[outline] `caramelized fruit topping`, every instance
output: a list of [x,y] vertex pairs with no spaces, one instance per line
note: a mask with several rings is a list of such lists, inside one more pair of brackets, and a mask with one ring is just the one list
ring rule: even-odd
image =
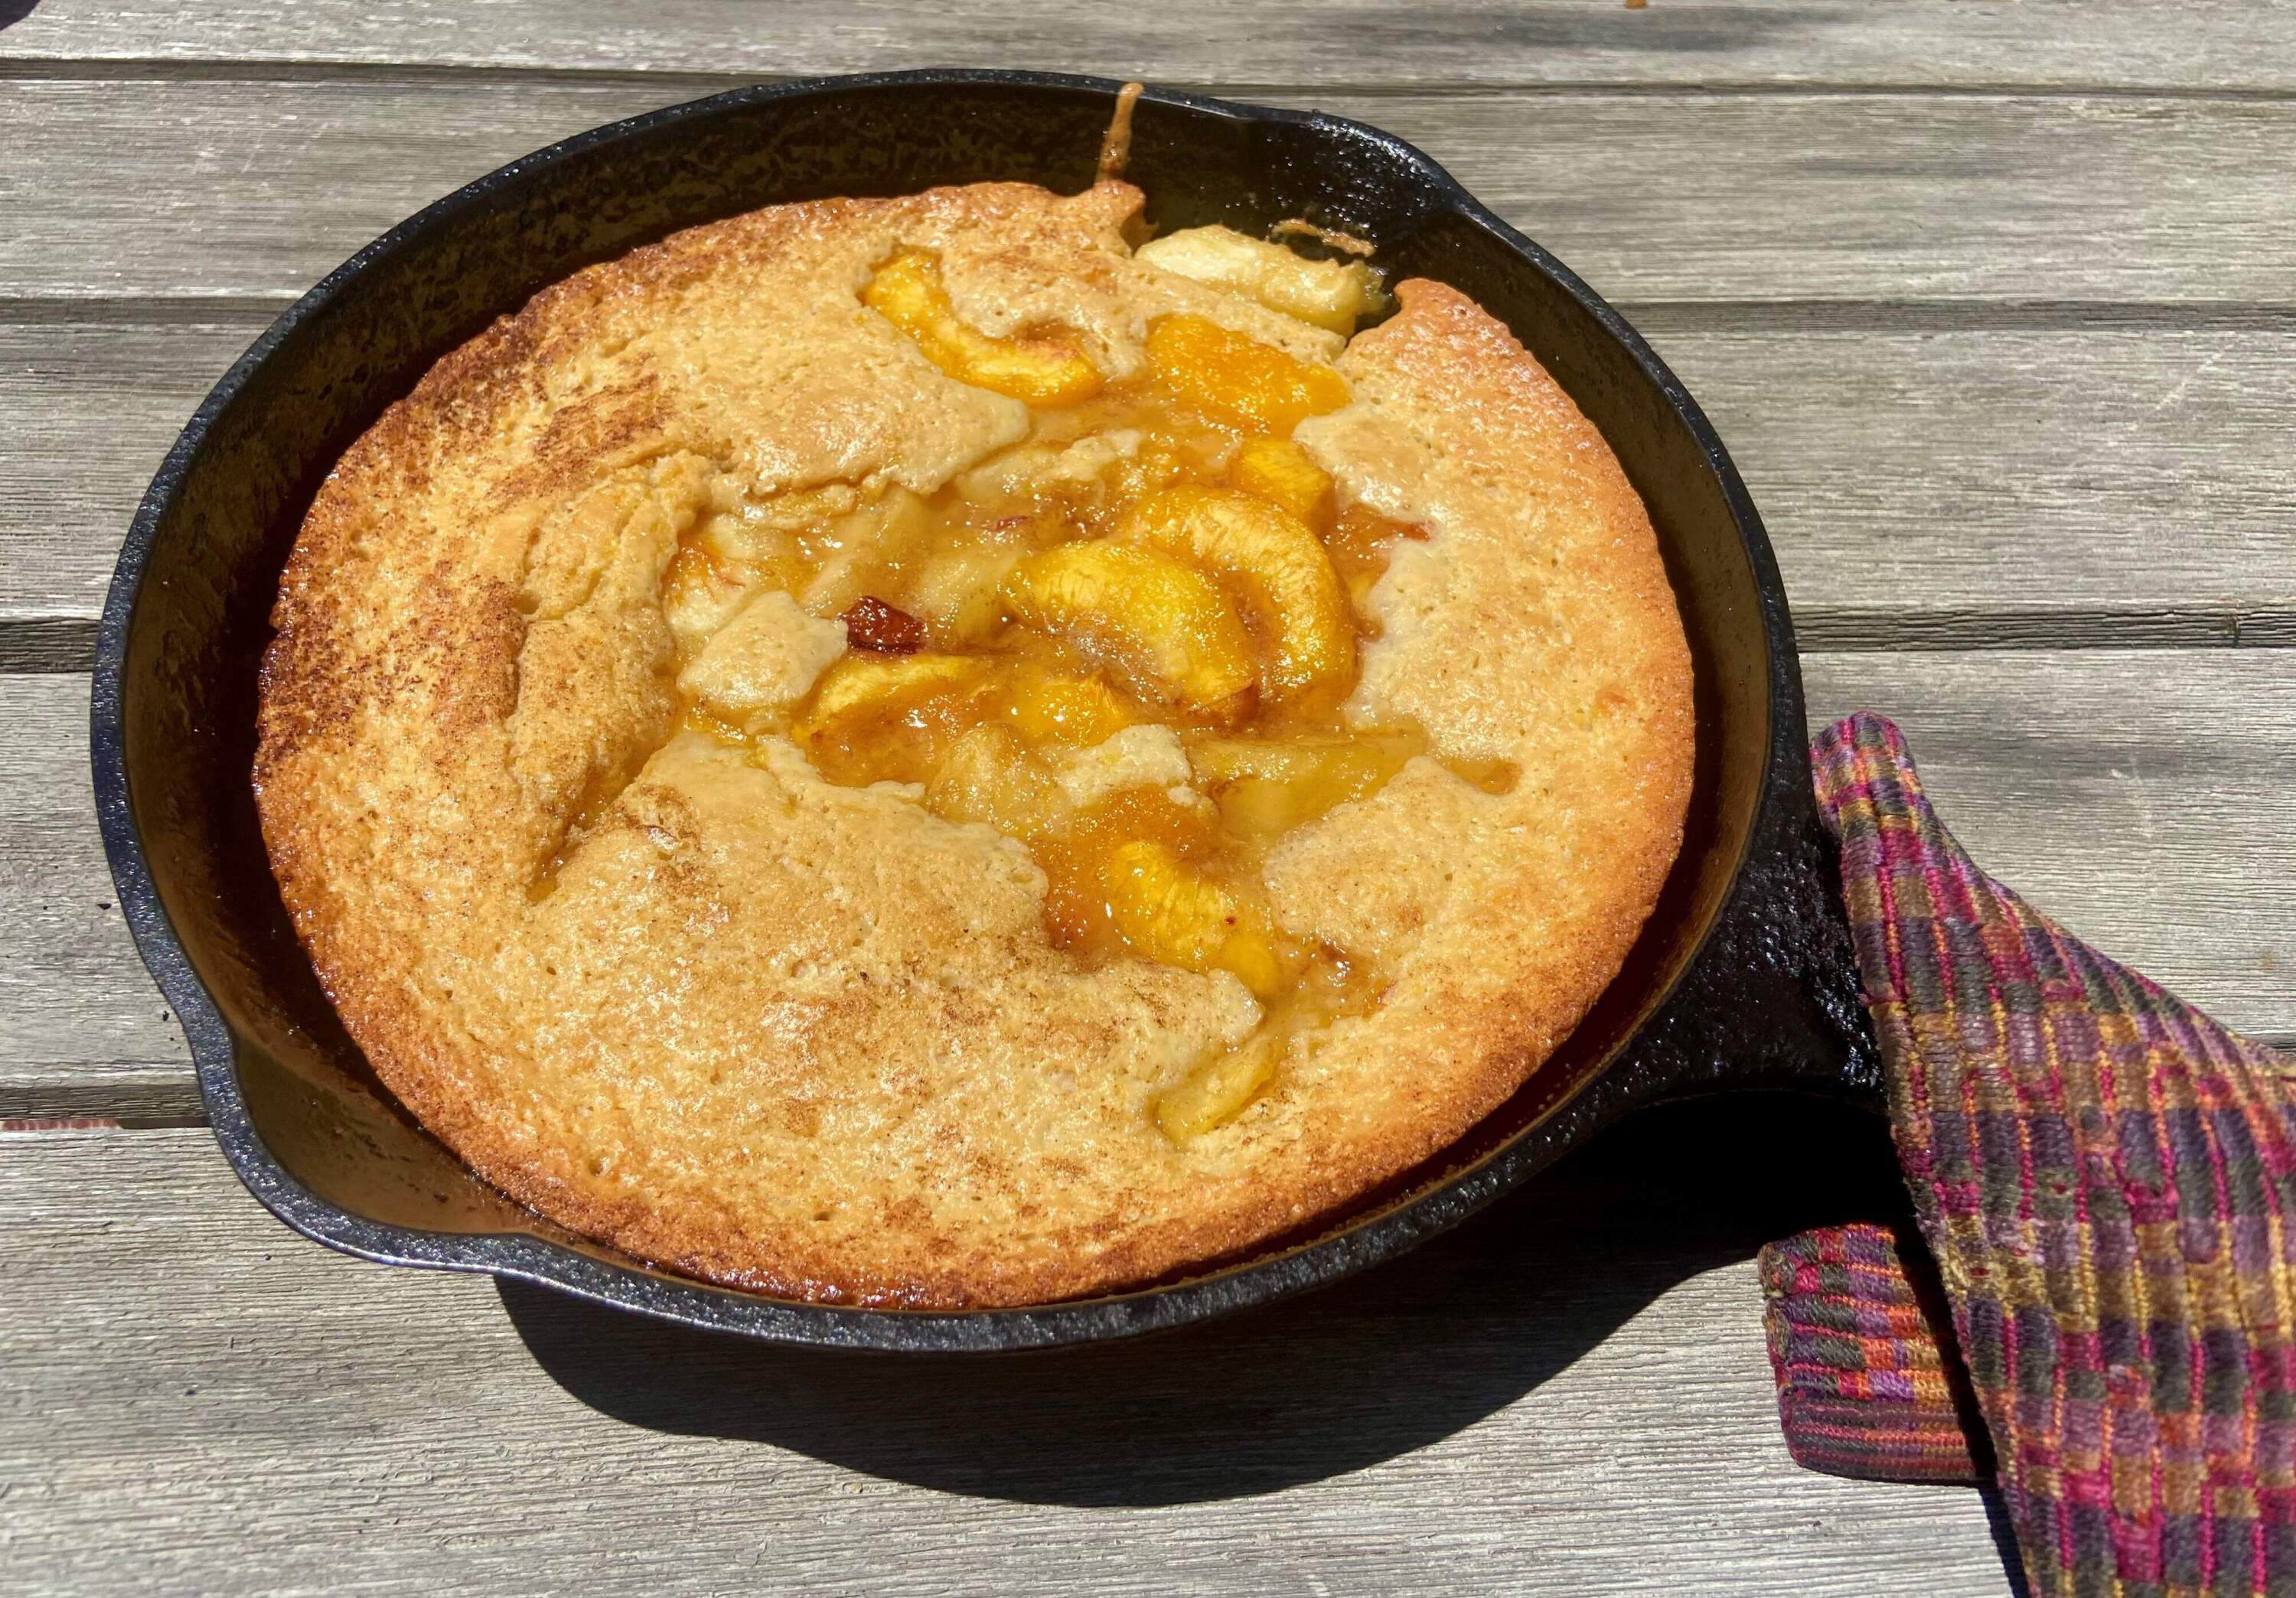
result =
[[1251,238],[1222,226],[1211,225],[1179,231],[1142,245],[1136,258],[1161,270],[1243,292],[1273,308],[1333,332],[1351,334],[1360,316],[1382,307],[1385,299],[1374,270],[1365,262],[1309,259],[1280,243]]
[[1245,709],[1255,678],[1250,641],[1234,602],[1203,570],[1158,550],[1105,539],[1060,545],[1020,563],[1005,579],[1003,592],[1008,613],[1021,626],[1074,645],[1085,657],[1105,663],[1144,694],[1220,720],[1234,719]]
[[996,674],[991,662],[972,657],[931,653],[889,657],[853,652],[840,659],[822,676],[808,704],[790,729],[791,737],[829,780],[856,785],[883,780],[918,782],[928,781],[950,742],[992,714]]
[[1019,666],[1013,676],[1007,714],[1013,726],[1033,744],[1097,745],[1140,718],[1138,710],[1097,671],[1078,672],[1035,660]]
[[1250,432],[1288,436],[1301,420],[1340,409],[1349,398],[1345,381],[1331,367],[1304,363],[1284,351],[1193,315],[1174,315],[1159,319],[1151,329],[1145,348],[1153,381],[1163,396],[1218,424]]
[[[991,339],[956,317],[931,252],[902,249],[876,268],[863,295],[946,373],[1037,406],[1030,435],[924,498],[901,488],[834,485],[707,517],[673,561],[667,593],[685,656],[761,587],[795,594],[747,625],[819,628],[836,617],[849,643],[788,714],[787,733],[832,783],[914,783],[926,808],[949,821],[987,824],[1025,845],[1046,875],[1047,930],[1087,961],[1136,957],[1237,978],[1264,1005],[1259,1028],[1164,1091],[1151,1113],[1178,1141],[1234,1120],[1334,1018],[1374,1005],[1378,987],[1341,952],[1287,934],[1267,897],[1262,865],[1283,835],[1377,790],[1430,745],[1415,727],[1351,727],[1339,711],[1355,684],[1359,640],[1374,635],[1368,596],[1398,546],[1428,532],[1336,501],[1333,479],[1290,434],[1300,421],[1348,403],[1339,373],[1193,316],[1167,316],[1151,327],[1144,376],[1110,388],[1063,334]],[[1261,294],[1325,295],[1329,325],[1347,331],[1367,278],[1318,269],[1297,275],[1231,236],[1192,241],[1185,270]],[[698,702],[688,721],[729,739],[770,734],[773,716],[727,725]],[[1444,762],[1469,780],[1503,788],[1513,768]]]
[[1288,438],[1261,438],[1247,440],[1237,449],[1227,475],[1234,487],[1278,505],[1322,536],[1332,530],[1334,482],[1300,446]]
[[1376,791],[1413,757],[1426,752],[1425,740],[1412,730],[1358,735],[1306,733],[1286,738],[1219,738],[1197,742],[1190,749],[1191,766],[1218,805],[1226,826],[1240,836],[1272,840],[1346,803]]
[[1090,397],[1103,387],[1100,373],[1058,333],[1037,339],[999,339],[980,332],[959,318],[942,281],[938,255],[927,250],[903,248],[877,267],[862,292],[862,300],[912,339],[932,363],[953,378],[1036,405],[1068,405]]
[[1227,970],[1264,999],[1278,992],[1284,975],[1276,955],[1264,908],[1187,864],[1170,847],[1151,839],[1134,839],[1118,845],[1103,862],[1100,886],[1109,906],[1112,922],[1127,945],[1152,959],[1198,971]]
[[1280,696],[1321,687],[1342,692],[1353,684],[1356,637],[1347,596],[1322,543],[1306,522],[1275,503],[1239,490],[1192,487],[1168,488],[1136,504],[1125,519],[1119,535],[1187,559],[1230,580],[1260,614],[1273,646],[1265,684]]

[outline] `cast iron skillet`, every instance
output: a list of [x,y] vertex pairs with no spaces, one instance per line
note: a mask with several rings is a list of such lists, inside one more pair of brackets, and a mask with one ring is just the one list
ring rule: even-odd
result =
[[1605,997],[1538,1077],[1459,1145],[1309,1232],[1175,1280],[1103,1299],[955,1315],[809,1306],[697,1284],[554,1228],[483,1185],[381,1090],[328,1006],[284,915],[260,843],[250,791],[255,676],[279,571],[311,495],[340,452],[437,358],[556,278],[682,227],[777,201],[1011,178],[1071,193],[1090,182],[1115,83],[1023,73],[929,71],[747,88],[595,130],[510,165],[426,209],[360,251],[279,319],[214,389],[166,459],[133,521],[101,621],[91,721],[97,811],[121,901],[144,957],[184,1023],[217,1141],[252,1192],[292,1228],[343,1251],[388,1263],[495,1273],[690,1323],[785,1342],[907,1350],[1000,1350],[1114,1338],[1196,1321],[1358,1272],[1459,1221],[1628,1110],[1665,1098],[1746,1085],[1871,1091],[1874,1057],[1805,766],[1802,700],[1786,602],[1762,525],[1720,443],[1683,389],[1627,324],[1557,261],[1496,217],[1414,148],[1353,121],[1151,90],[1138,103],[1128,169],[1160,228],[1219,221],[1254,234],[1292,217],[1370,240],[1391,274],[1447,279],[1506,321],[1604,433],[1649,507],[1681,605],[1697,668],[1699,762],[1686,843],[1653,919]]

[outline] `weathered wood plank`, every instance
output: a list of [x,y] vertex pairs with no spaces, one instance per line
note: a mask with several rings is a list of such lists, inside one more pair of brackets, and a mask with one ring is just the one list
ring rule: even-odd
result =
[[[1751,1251],[1766,1235],[1841,1211],[1824,1190],[1750,1207],[1756,1136],[1653,1183],[1632,1146],[1603,1151],[1373,1277],[1252,1316],[1153,1341],[1066,1355],[959,1364],[807,1356],[683,1334],[538,1292],[351,1263],[288,1235],[238,1189],[203,1131],[0,1135],[0,1523],[13,1582],[28,1591],[687,1592],[744,1588],[872,1594],[1479,1592],[1978,1595],[2008,1589],[1977,1493],[1846,1482],[1793,1467],[1777,1434]],[[1864,1160],[1886,1170],[1886,1145],[1873,1125],[1849,1128]]]
[[[2248,618],[2251,642],[2264,642],[2296,614],[2296,460],[2269,440],[2286,437],[2296,398],[2274,373],[2296,350],[2292,332],[2070,332],[1673,333],[1660,326],[1650,336],[1715,421],[1763,512],[1808,647],[1962,646],[2041,638],[2057,643],[2145,642],[2144,632],[2189,643],[2218,641],[2231,618]],[[2070,618],[2091,610],[2106,618],[2086,627]]]
[[[1712,415],[1763,509],[1808,643],[1824,647],[2213,643],[2296,641],[2296,462],[2284,447],[2296,419],[2285,373],[2296,362],[2296,327],[2242,331],[1710,329],[1697,307],[1644,318],[1644,329]],[[200,397],[268,320],[257,307],[184,322],[123,309],[107,320],[0,321],[0,626],[40,618],[44,629],[0,631],[0,668],[52,671],[82,666],[120,537],[152,471]]]
[[[176,435],[206,393],[267,323],[272,313],[260,309],[232,317],[183,324],[147,319],[96,323],[0,320],[0,622],[32,618],[91,621],[100,613],[118,550],[142,494]],[[85,668],[86,659],[53,663],[36,658],[13,662],[15,670]]]
[[[1946,654],[1821,653],[1805,658],[1814,723],[1863,708],[1895,715],[1911,739],[1940,811],[1981,864],[2080,933],[2234,1025],[2278,1040],[2296,1039],[2296,906],[2283,889],[2296,874],[2296,842],[2282,823],[2276,799],[2296,770],[2296,651],[2154,651]],[[170,1015],[142,970],[113,900],[95,834],[85,766],[86,679],[70,676],[0,677],[0,721],[17,730],[18,758],[0,776],[0,1114],[108,1113],[150,1117],[195,1113],[186,1052]]]
[[[2296,102],[2105,96],[1733,95],[1698,92],[1374,96],[1338,90],[1267,97],[1358,114],[1422,144],[1503,214],[1562,256],[1607,295],[1622,302],[1922,299],[2172,303],[2189,307],[2296,300]],[[0,98],[0,193],[12,222],[0,234],[0,297],[288,295],[305,288],[367,239],[437,195],[551,139],[685,96],[645,81],[489,80],[267,82],[24,81]]]
[[140,963],[117,903],[95,824],[87,757],[87,687],[85,676],[0,677],[0,724],[9,727],[11,757],[0,779],[0,1114],[195,1114],[199,1105],[186,1045],[164,999]]
[[1937,811],[1980,865],[2074,931],[2233,1025],[2286,1045],[2296,1037],[2296,915],[2284,885],[2296,878],[2296,848],[2278,797],[2296,775],[2296,651],[2200,654],[2100,651],[2006,654],[1815,654],[1803,658],[1812,726],[1861,709],[1890,714],[1906,733]]
[[1869,83],[1884,86],[2160,84],[2214,90],[2286,87],[2296,77],[2288,41],[2296,22],[2284,2],[2135,0],[2102,15],[2086,8],[1927,1],[1878,6],[1838,0],[1719,4],[1662,0],[1643,11],[1544,0],[1459,0],[1432,11],[1348,0],[1227,6],[1216,0],[1179,0],[1152,12],[1031,0],[943,10],[883,0],[800,0],[759,12],[698,0],[630,8],[593,0],[476,9],[429,0],[263,5],[46,0],[0,39],[0,58],[229,62],[242,61],[512,66],[536,69],[789,76],[882,69],[893,62],[1047,69],[1192,82],[1273,84]]

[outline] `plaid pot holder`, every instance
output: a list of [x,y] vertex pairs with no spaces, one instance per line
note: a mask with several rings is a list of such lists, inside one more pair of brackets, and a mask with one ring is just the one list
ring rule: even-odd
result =
[[1915,1479],[1997,1479],[2035,1594],[2296,1594],[2296,1110],[2290,1061],[2238,1036],[2076,939],[1975,867],[1931,811],[1896,727],[1861,715],[1826,730],[1811,754],[1820,809],[1840,841],[1844,897],[1885,1066],[1890,1115],[1921,1239],[1865,1225],[1810,1233],[1763,1250],[1760,1266],[1782,1419],[1796,1459],[1837,1474]]

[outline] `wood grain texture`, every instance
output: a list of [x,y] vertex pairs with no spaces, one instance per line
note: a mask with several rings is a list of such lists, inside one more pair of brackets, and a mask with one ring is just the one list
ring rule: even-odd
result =
[[[1763,511],[1808,644],[1855,648],[2296,642],[2296,461],[2284,445],[2296,426],[2296,329],[2249,331],[1711,329],[1695,307],[1644,318],[1644,330],[1716,422]],[[83,668],[120,537],[152,472],[200,397],[269,320],[262,307],[175,318],[123,307],[35,321],[0,319],[0,668],[25,671]]]
[[[1259,96],[1358,115],[1420,144],[1495,209],[1560,255],[1608,297],[1625,303],[1921,299],[1978,302],[2133,302],[2194,307],[2296,301],[2296,102],[2115,96],[1735,95],[1708,93],[1378,95],[1334,91]],[[0,234],[0,297],[290,296],[302,291],[366,240],[437,196],[553,139],[687,95],[644,80],[496,82],[459,76],[415,81],[22,81],[0,96],[0,199],[12,222]]]
[[1361,0],[1259,0],[1249,6],[1179,0],[1150,10],[1039,0],[935,8],[888,0],[793,0],[765,11],[709,0],[671,0],[635,8],[596,0],[466,7],[443,0],[328,1],[294,5],[43,0],[28,19],[0,36],[0,57],[26,61],[98,59],[233,66],[239,61],[440,65],[744,76],[800,75],[930,64],[1037,68],[1197,83],[1423,85],[1598,83],[2172,86],[2216,91],[2286,88],[2296,78],[2288,42],[2296,14],[2284,0],[2126,0],[2103,15],[2085,5],[1925,0],[1877,6],[1851,0],[1660,0],[1641,12],[1573,0],[1462,0],[1403,8]]
[[[2284,889],[2296,875],[2296,843],[2282,820],[2278,799],[2296,766],[2296,651],[2027,651],[1948,654],[1816,653],[1804,659],[1814,725],[1861,708],[1893,715],[1906,731],[1941,813],[1981,864],[2083,936],[2235,1026],[2278,1041],[2296,1040],[2296,906]],[[138,963],[104,873],[86,778],[84,677],[0,677],[0,724],[15,729],[19,757],[0,776],[0,1115],[84,1113],[167,1118],[197,1113],[186,1051],[172,1018]]]
[[7,728],[9,758],[0,767],[0,1113],[164,1116],[198,1112],[186,1044],[166,1003],[137,958],[115,897],[95,824],[87,754],[88,680],[83,676],[0,677],[0,725]]
[[[144,488],[198,403],[270,319],[268,309],[181,324],[149,319],[12,321],[0,309],[0,623],[37,619],[92,622],[99,615],[120,545]],[[16,643],[17,670],[86,668],[87,660],[49,660]],[[22,627],[0,631],[0,650],[22,635]]]
[[2284,885],[2296,879],[2296,840],[2285,824],[2282,795],[2296,772],[2296,651],[2094,651],[1916,655],[1815,654],[1803,658],[1812,728],[1860,709],[1887,713],[1905,732],[1937,811],[1980,865],[2084,938],[2235,1027],[2287,1047],[2296,1037],[2296,913]]
[[[679,1333],[539,1292],[348,1262],[285,1233],[241,1191],[203,1131],[0,1135],[0,1536],[17,1591],[658,1593],[736,1590],[922,1594],[1681,1593],[1953,1598],[2008,1590],[1977,1493],[1848,1482],[1799,1471],[1778,1438],[1751,1250],[1775,1228],[1828,1215],[1851,1187],[1805,1171],[1793,1201],[1748,1204],[1774,1122],[1741,1121],[1738,1151],[1677,1139],[1665,1179],[1644,1176],[1657,1144],[1616,1143],[1375,1275],[1287,1306],[1140,1345],[967,1364],[807,1355]],[[1878,1125],[1828,1124],[1822,1135],[1885,1168]]]

